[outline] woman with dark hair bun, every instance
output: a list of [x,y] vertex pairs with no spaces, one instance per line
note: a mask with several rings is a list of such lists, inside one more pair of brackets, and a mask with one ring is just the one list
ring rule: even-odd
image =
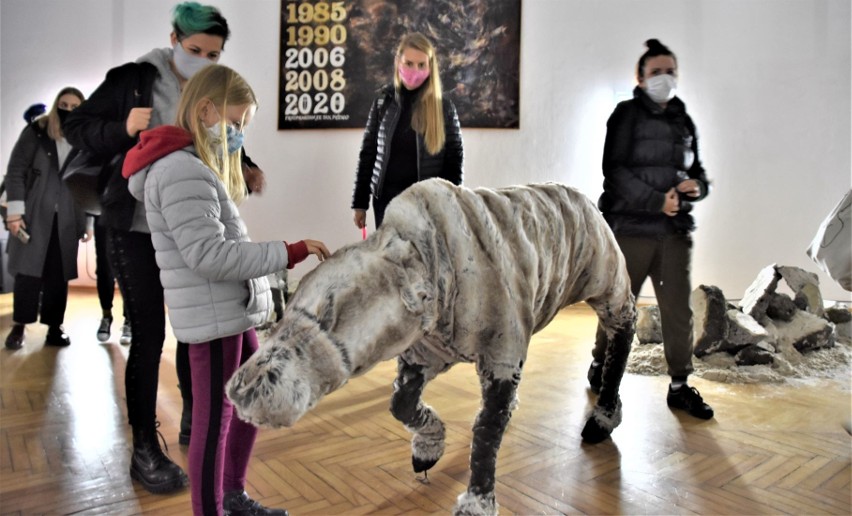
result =
[[[603,156],[604,191],[597,203],[612,230],[625,257],[634,296],[638,296],[645,279],[651,277],[660,311],[665,354],[671,380],[666,401],[671,408],[684,410],[697,418],[710,419],[714,414],[712,408],[704,402],[697,389],[687,385],[687,377],[693,371],[692,360],[693,349],[690,270],[692,246],[691,232],[696,228],[691,212],[693,203],[704,199],[709,193],[709,181],[699,158],[696,128],[681,99],[676,96],[678,67],[676,55],[656,38],[646,41],[647,50],[638,60],[636,72],[637,84],[632,99],[619,103],[608,120]],[[593,392],[600,389],[606,339],[599,328],[588,378]]]

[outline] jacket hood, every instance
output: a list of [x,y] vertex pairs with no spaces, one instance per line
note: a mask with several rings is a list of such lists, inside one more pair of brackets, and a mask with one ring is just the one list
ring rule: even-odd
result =
[[149,166],[159,159],[175,151],[193,144],[192,135],[184,129],[174,126],[160,126],[151,130],[141,132],[139,142],[127,152],[122,169],[123,178],[129,178],[134,174]]
[[169,74],[173,75],[169,64],[173,56],[173,49],[169,48],[157,48],[140,57],[135,61],[138,63],[149,63],[154,65],[157,69],[161,76],[165,76]]

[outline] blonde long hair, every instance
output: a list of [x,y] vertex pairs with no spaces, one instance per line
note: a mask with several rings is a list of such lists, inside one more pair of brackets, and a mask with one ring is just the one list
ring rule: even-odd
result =
[[46,128],[48,136],[56,142],[64,137],[61,127],[61,122],[58,113],[58,107],[60,98],[67,94],[71,94],[77,97],[81,103],[85,101],[85,97],[81,91],[74,87],[64,87],[57,95],[48,114],[38,119],[38,123],[43,129]]
[[421,33],[415,32],[404,36],[399,43],[396,53],[394,72],[394,85],[397,90],[403,87],[398,69],[399,62],[404,52],[408,47],[427,54],[429,60],[430,74],[423,86],[423,90],[412,114],[411,127],[419,134],[423,135],[427,151],[433,155],[438,153],[443,148],[445,141],[445,133],[442,94],[442,86],[437,55],[431,41]]
[[190,132],[199,157],[219,178],[225,186],[231,199],[236,203],[242,201],[248,193],[242,171],[242,149],[230,154],[227,149],[227,139],[223,137],[220,142],[214,143],[202,121],[200,112],[202,101],[209,98],[220,114],[221,134],[226,135],[226,122],[225,113],[229,105],[258,105],[255,93],[243,77],[233,70],[223,65],[211,64],[194,74],[185,85],[178,105],[176,125]]

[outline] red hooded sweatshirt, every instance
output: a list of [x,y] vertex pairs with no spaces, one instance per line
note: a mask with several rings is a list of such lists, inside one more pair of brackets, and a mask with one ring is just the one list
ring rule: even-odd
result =
[[193,144],[193,139],[191,133],[179,127],[170,125],[165,125],[141,132],[139,141],[132,149],[127,152],[122,169],[122,177],[127,178],[150,165],[159,159],[175,151]]

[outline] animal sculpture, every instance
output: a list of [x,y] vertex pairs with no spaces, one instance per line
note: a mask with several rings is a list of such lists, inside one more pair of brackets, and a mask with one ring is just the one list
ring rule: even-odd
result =
[[365,241],[341,248],[302,279],[270,340],[235,373],[226,389],[241,418],[254,424],[275,427],[292,425],[324,396],[384,360],[397,357],[399,367],[389,410],[412,434],[412,462],[415,472],[426,471],[436,464],[444,452],[445,428],[437,413],[420,399],[426,383],[459,362],[474,362],[481,383],[482,403],[473,428],[470,484],[453,509],[456,514],[496,514],[495,477],[497,453],[512,410],[532,334],[545,327],[561,308],[584,300],[595,310],[608,339],[601,392],[581,434],[586,442],[604,441],[621,421],[621,404],[618,392],[634,333],[636,312],[624,259],[606,222],[591,201],[574,188],[558,184],[540,184],[496,189],[459,187],[437,178],[415,184],[389,203],[382,226]]

